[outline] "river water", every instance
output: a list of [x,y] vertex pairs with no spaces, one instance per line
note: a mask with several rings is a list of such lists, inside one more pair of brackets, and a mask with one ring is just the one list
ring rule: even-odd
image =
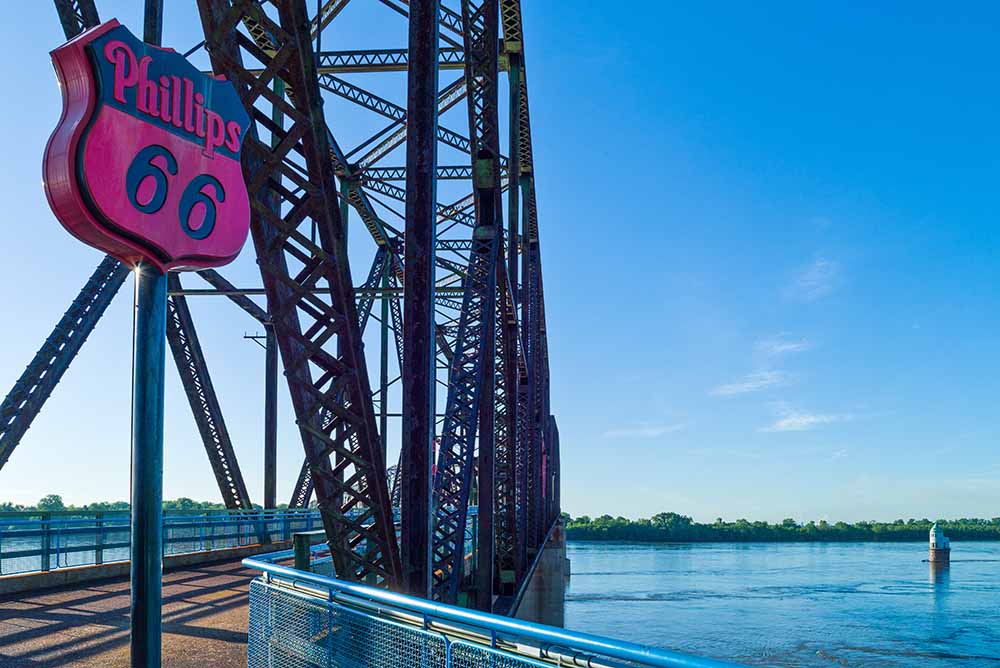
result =
[[951,567],[935,571],[928,562],[926,543],[698,544],[641,544],[570,542],[567,547],[573,570],[566,596],[565,627],[721,659],[776,668],[804,667],[929,668],[1000,668],[1000,542],[953,543]]

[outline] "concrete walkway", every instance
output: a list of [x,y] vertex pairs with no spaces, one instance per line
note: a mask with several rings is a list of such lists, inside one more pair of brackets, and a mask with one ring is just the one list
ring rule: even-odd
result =
[[[0,665],[4,668],[129,668],[129,586],[126,578],[0,598]],[[246,636],[248,613],[248,586],[255,573],[245,569],[237,562],[192,567],[164,574],[163,637],[163,668],[245,668],[247,664]]]

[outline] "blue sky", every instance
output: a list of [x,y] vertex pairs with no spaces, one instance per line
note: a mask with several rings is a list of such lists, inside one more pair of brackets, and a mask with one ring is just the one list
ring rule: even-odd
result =
[[[574,514],[646,515],[673,509],[703,519],[890,519],[914,516],[996,516],[1000,507],[998,293],[1000,142],[995,38],[1000,15],[989,3],[970,3],[954,14],[938,3],[886,3],[876,11],[857,3],[706,6],[702,3],[634,2],[627,13],[606,2],[575,13],[556,3],[525,3],[525,27],[550,339],[553,408],[561,429],[565,510]],[[0,26],[9,53],[7,90],[18,95],[0,120],[5,146],[0,190],[9,229],[0,274],[7,319],[0,357],[0,385],[10,387],[101,257],[65,234],[48,211],[39,180],[44,142],[58,118],[60,98],[46,53],[62,40],[50,3],[21,3],[18,21]],[[54,491],[74,502],[128,497],[130,291],[125,289],[112,306],[0,476],[0,498],[28,502]],[[263,352],[240,337],[256,327],[229,303],[201,300],[192,306],[252,494],[259,498]],[[168,367],[165,495],[215,499],[217,492],[175,372]],[[401,46],[406,27],[383,11],[378,25],[364,22],[367,0],[355,0],[345,17],[344,46]],[[281,498],[287,495],[302,455],[286,398],[281,399]],[[184,50],[197,41],[193,2],[170,2],[164,42]],[[138,32],[140,2],[98,2],[103,18],[117,17]],[[226,274],[242,285],[256,284],[248,252]]]

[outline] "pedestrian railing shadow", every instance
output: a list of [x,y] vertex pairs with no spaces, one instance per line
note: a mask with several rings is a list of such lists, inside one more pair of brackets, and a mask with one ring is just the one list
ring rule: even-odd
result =
[[[86,584],[78,588],[64,588],[0,598],[0,664],[7,668],[67,668],[73,666],[110,666],[119,663],[110,661],[111,655],[123,654],[126,666],[129,641],[129,587],[127,579]],[[241,653],[245,653],[247,616],[234,614],[236,609],[247,606],[249,583],[254,574],[235,563],[201,566],[165,574],[163,581],[163,623],[165,660],[170,653],[171,634],[239,646]],[[205,623],[209,617],[225,616],[223,623]],[[213,668],[229,668],[214,663]]]

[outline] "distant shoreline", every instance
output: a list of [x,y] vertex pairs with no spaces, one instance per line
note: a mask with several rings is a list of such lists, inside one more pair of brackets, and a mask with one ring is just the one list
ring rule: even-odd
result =
[[[664,540],[650,539],[584,538],[576,537],[567,531],[567,541],[582,543],[649,544],[681,545],[688,544],[846,544],[869,543],[901,543],[927,545],[927,539],[886,539],[882,538],[858,539],[793,539],[758,539],[737,540],[729,539],[670,539]],[[961,540],[953,540],[952,543],[993,542],[1000,542],[1000,535],[993,537],[984,537]]]
[[[777,524],[742,519],[728,522],[720,518],[711,524],[694,522],[690,517],[668,512],[637,520],[606,515],[597,518],[564,516],[567,540],[599,542],[692,543],[789,543],[926,542],[933,522],[926,518],[885,522],[829,523],[825,521],[800,523],[793,519],[787,519]],[[937,520],[938,525],[953,542],[987,541],[1000,541],[1000,518],[985,519],[963,518],[956,520]]]

